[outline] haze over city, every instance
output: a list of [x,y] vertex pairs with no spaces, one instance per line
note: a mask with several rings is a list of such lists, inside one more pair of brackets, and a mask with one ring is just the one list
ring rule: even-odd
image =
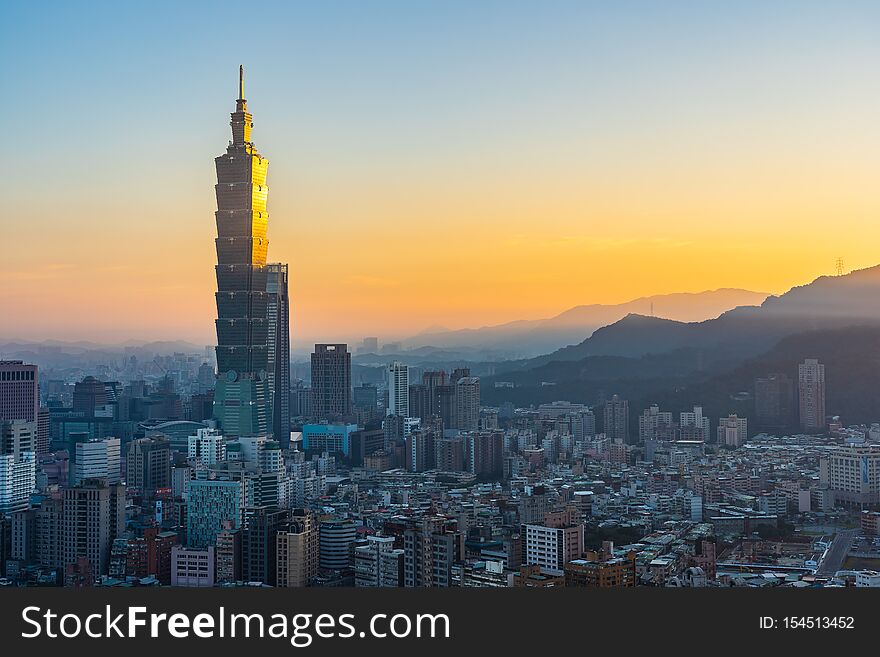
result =
[[[734,287],[775,294],[833,272],[835,259],[843,255],[848,270],[877,264],[880,143],[877,29],[880,7],[868,2],[739,3],[727,7],[676,3],[555,3],[553,11],[521,2],[340,4],[266,3],[246,30],[229,18],[233,3],[122,5],[17,4],[5,6],[0,51],[7,62],[26,48],[33,54],[4,68],[7,153],[0,167],[0,240],[6,247],[0,269],[0,303],[17,309],[3,318],[2,338],[77,340],[182,339],[213,344],[213,154],[228,138],[226,116],[238,65],[244,62],[257,144],[270,160],[272,257],[291,264],[291,333],[295,344],[371,335],[398,339],[436,325],[453,329],[552,316],[578,304],[623,302],[645,295]],[[223,46],[252,33],[246,49]]]

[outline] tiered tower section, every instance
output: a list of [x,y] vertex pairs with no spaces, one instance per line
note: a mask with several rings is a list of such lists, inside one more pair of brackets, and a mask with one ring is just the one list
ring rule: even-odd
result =
[[214,415],[225,434],[239,436],[266,434],[272,421],[269,381],[267,263],[268,240],[267,235],[268,215],[266,207],[268,189],[266,183],[268,161],[259,154],[251,140],[252,118],[244,98],[243,69],[240,69],[239,92],[235,112],[231,114],[232,139],[225,154],[215,158],[217,177],[216,245],[217,361],[218,379],[214,402]]

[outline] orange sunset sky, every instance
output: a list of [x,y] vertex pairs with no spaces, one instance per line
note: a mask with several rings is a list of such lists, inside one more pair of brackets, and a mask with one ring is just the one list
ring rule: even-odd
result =
[[[260,46],[237,45],[229,9],[186,4],[174,25],[164,19],[168,5],[80,13],[61,3],[50,13],[27,4],[8,9],[0,45],[5,62],[35,40],[46,46],[4,72],[4,156],[0,165],[0,338],[112,341],[182,339],[208,345],[214,341],[214,159],[226,146],[241,62],[257,147],[269,160],[269,259],[291,265],[293,343],[404,337],[430,326],[463,327],[550,316],[579,303],[615,303],[650,294],[738,287],[776,293],[833,271],[838,255],[849,270],[880,263],[880,41],[877,3],[733,3],[727,9],[688,3],[559,3],[552,13],[527,3],[368,3],[341,2],[268,5],[251,27]],[[73,28],[84,24],[107,38],[90,39]]]

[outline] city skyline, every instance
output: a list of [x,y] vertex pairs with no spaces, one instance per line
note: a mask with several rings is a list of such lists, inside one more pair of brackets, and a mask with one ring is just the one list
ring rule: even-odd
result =
[[[270,233],[278,260],[290,263],[291,332],[297,343],[324,342],[359,334],[401,337],[434,325],[458,328],[549,316],[577,304],[618,302],[650,294],[738,287],[777,293],[832,272],[838,255],[851,270],[876,264],[871,247],[880,200],[873,187],[880,142],[875,122],[880,96],[872,80],[880,52],[873,36],[880,12],[872,3],[799,3],[797,15],[783,4],[718,8],[636,3],[638,11],[564,2],[554,14],[520,4],[420,5],[386,2],[366,8],[344,3],[333,11],[302,4],[266,7],[265,36],[269,55],[245,59],[262,141],[272,144],[273,223]],[[167,23],[163,7],[105,11],[93,3],[85,9],[60,4],[47,17],[24,5],[10,6],[1,52],[10,56],[38,34],[44,48],[6,72],[16,100],[0,109],[15,129],[0,180],[3,241],[25,244],[39,234],[39,258],[26,248],[6,252],[0,301],[17,309],[2,331],[7,338],[184,339],[211,345],[212,246],[203,236],[212,228],[211,161],[225,125],[205,120],[230,96],[230,75],[242,54],[217,54],[215,38],[231,38],[235,26],[197,4],[178,9],[180,21]],[[82,41],[83,25],[106,34],[106,40]],[[156,48],[125,48],[133,34]],[[92,125],[65,107],[89,107]],[[328,258],[334,262],[332,277],[321,272]],[[204,29],[185,34],[196,20]]]

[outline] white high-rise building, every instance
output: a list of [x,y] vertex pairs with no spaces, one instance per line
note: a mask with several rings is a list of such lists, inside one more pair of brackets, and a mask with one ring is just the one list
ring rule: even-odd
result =
[[226,441],[221,432],[215,429],[205,428],[197,429],[196,435],[189,436],[188,441],[188,459],[208,466],[216,464],[226,459]]
[[530,565],[539,565],[543,569],[561,574],[566,563],[574,559],[580,558],[584,549],[584,528],[582,524],[560,527],[550,527],[543,525],[527,524],[525,528],[525,562]]
[[77,485],[87,479],[105,479],[108,485],[119,483],[121,478],[120,469],[121,464],[120,453],[120,438],[106,438],[104,439],[94,439],[76,444],[76,459],[72,469],[71,485]]
[[0,515],[11,514],[28,508],[30,496],[34,491],[36,486],[36,456],[34,451],[22,451],[17,456],[12,454],[0,454]]
[[409,368],[405,364],[395,361],[388,366],[388,389],[389,397],[388,406],[386,414],[407,417],[409,416]]

